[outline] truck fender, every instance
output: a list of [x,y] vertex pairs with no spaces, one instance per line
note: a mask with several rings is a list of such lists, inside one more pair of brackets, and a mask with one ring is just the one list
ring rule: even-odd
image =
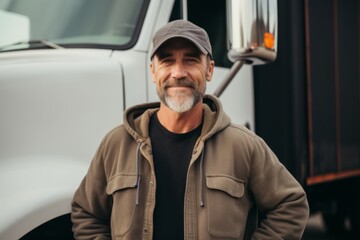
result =
[[7,207],[2,209],[2,213],[0,217],[0,239],[18,239],[37,227],[46,222],[59,216],[69,213],[71,210],[71,202],[76,189],[85,175],[90,163],[69,158],[62,156],[32,156],[15,159],[8,159],[0,163],[0,186],[4,191],[0,200],[0,205]]

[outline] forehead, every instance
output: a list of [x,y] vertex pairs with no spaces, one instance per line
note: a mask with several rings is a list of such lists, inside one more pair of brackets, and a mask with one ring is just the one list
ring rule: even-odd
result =
[[200,50],[196,47],[194,43],[193,43],[189,40],[182,38],[172,38],[163,43],[155,53],[155,55],[161,56],[162,55],[166,53],[170,53],[172,51],[176,51],[183,50],[193,54],[200,55],[202,54]]

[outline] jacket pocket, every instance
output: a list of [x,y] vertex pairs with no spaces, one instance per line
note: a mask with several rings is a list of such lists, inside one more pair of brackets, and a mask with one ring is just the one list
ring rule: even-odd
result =
[[208,206],[208,230],[210,234],[215,237],[238,239],[243,234],[246,223],[247,212],[246,209],[246,204],[242,199],[244,192],[244,181],[224,175],[210,175],[206,177],[206,182],[208,190],[207,196]]
[[108,195],[112,195],[113,199],[113,204],[111,218],[111,227],[113,236],[122,236],[126,234],[129,230],[133,221],[136,203],[136,174],[132,175],[117,175],[111,178],[107,186],[106,191]]

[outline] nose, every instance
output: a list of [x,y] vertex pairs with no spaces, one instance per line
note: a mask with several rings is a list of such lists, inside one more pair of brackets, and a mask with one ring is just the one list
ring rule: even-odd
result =
[[176,62],[172,67],[171,77],[177,79],[182,79],[187,77],[187,72],[184,65],[180,62]]

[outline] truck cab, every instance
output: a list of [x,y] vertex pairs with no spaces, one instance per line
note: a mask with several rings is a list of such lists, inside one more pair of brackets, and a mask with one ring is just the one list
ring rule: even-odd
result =
[[[0,0],[0,108],[1,112],[0,129],[0,188],[4,194],[0,199],[1,216],[0,221],[0,239],[60,239],[71,238],[70,205],[74,192],[80,183],[103,136],[113,128],[122,123],[122,113],[128,107],[145,102],[157,101],[156,91],[151,79],[149,69],[152,36],[156,30],[171,20],[186,18],[208,31],[213,48],[213,53],[216,64],[213,81],[207,85],[207,92],[212,93],[218,88],[221,82],[231,71],[232,64],[227,55],[226,17],[228,12],[226,1],[206,0],[194,1],[160,0],[105,1],[87,0],[74,1],[70,0]],[[245,65],[239,73],[233,72],[233,80],[221,96],[225,111],[229,113],[233,122],[246,125],[254,131],[254,101],[252,65]],[[267,12],[263,10],[262,14],[265,20]]]

